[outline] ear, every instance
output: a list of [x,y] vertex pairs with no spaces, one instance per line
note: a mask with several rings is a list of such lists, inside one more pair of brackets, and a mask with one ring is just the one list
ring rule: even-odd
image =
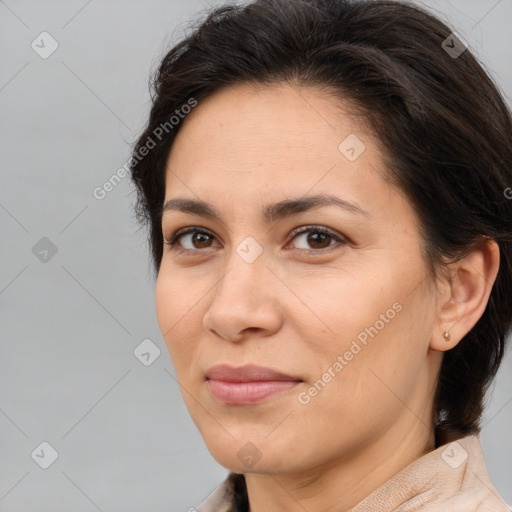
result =
[[[437,308],[437,325],[434,330],[430,344],[430,348],[440,351],[446,351],[456,346],[465,335],[473,328],[484,312],[499,269],[500,260],[499,247],[493,239],[485,239],[484,241],[478,242],[467,256],[457,262],[449,264],[445,277],[441,278],[438,285]],[[445,331],[449,332],[449,341],[442,336]]]

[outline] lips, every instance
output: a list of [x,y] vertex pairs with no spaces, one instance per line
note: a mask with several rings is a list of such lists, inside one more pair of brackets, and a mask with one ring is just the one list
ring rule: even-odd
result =
[[240,382],[263,381],[300,381],[300,378],[285,374],[265,367],[253,365],[247,365],[240,367],[234,367],[227,365],[216,365],[208,370],[206,373],[206,379],[221,380],[227,382]]
[[206,377],[210,392],[220,402],[227,405],[245,405],[254,404],[269,399],[275,395],[289,390],[303,381],[299,377],[283,373],[269,368],[253,365],[247,365],[240,367],[234,367],[227,365],[218,365],[209,369],[206,373]]

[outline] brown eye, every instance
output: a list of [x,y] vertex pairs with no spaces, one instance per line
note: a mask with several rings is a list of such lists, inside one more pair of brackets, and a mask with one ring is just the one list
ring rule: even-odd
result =
[[303,238],[302,239],[307,246],[298,248],[299,253],[303,254],[319,252],[333,245],[336,245],[336,242],[343,244],[347,242],[342,237],[321,226],[309,226],[294,234],[293,241]]
[[208,242],[212,243],[211,242],[211,238],[210,235],[200,232],[195,232],[192,237],[191,240],[193,245],[197,248],[204,248],[209,246]]
[[[193,227],[175,233],[170,241],[165,241],[165,244],[170,245],[174,250],[174,246],[179,240],[178,249],[176,250],[185,251],[191,251],[210,248],[214,237],[210,233]],[[187,234],[192,236],[188,238],[189,247],[184,247],[181,241]]]
[[[329,235],[324,233],[314,232],[310,232],[306,239],[308,243],[314,248],[321,249],[326,247],[330,245],[329,241],[333,238]],[[325,244],[326,240],[329,243]]]

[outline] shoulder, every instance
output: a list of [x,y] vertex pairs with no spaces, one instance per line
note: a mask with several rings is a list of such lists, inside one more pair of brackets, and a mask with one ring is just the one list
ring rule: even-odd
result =
[[464,504],[464,498],[470,499],[473,508],[469,509],[478,512],[511,512],[512,508],[505,502],[490,480],[487,469],[480,440],[477,435],[472,435],[461,439],[457,442],[448,444],[443,451],[445,460],[452,452],[452,447],[456,452],[461,447],[466,451],[460,454],[466,458],[462,466],[463,470],[460,487],[453,497],[454,501],[459,497]]
[[443,445],[419,458],[397,474],[350,511],[351,512],[425,512],[512,512],[511,508],[507,505],[489,479],[479,437],[474,434]]

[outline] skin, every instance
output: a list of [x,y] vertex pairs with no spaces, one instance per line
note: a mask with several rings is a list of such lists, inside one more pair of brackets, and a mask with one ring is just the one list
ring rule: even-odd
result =
[[[220,89],[199,103],[182,124],[167,161],[165,200],[180,197],[207,200],[220,211],[223,221],[176,211],[163,213],[162,234],[167,241],[179,229],[194,225],[212,234],[200,240],[187,233],[172,247],[165,244],[156,286],[157,318],[176,371],[186,406],[213,457],[227,469],[246,475],[251,512],[298,511],[348,511],[408,464],[435,448],[432,414],[435,385],[444,351],[453,348],[483,314],[499,265],[499,251],[494,241],[479,245],[467,258],[448,268],[450,272],[433,286],[422,257],[418,220],[407,198],[385,181],[377,170],[385,168],[379,142],[357,117],[348,114],[348,106],[325,91],[307,87],[277,84],[257,87],[241,84]],[[233,406],[220,403],[210,394],[204,371],[220,362],[236,366],[253,363],[299,377],[303,381],[291,390],[254,405]],[[334,206],[322,207],[268,224],[259,217],[263,204],[319,193],[332,194],[361,206],[369,215],[358,215]],[[377,322],[397,301],[402,307],[350,361],[305,405],[298,400],[350,348],[357,335]],[[367,147],[355,161],[349,161],[337,147],[350,134],[355,134]],[[328,227],[346,243],[331,238],[310,240],[314,230],[291,237],[292,229],[308,225]],[[264,251],[250,264],[235,249],[249,235]],[[261,458],[251,465],[237,454],[243,447]],[[452,336],[448,343],[441,335],[446,328]],[[309,256],[298,253],[300,249],[309,250]],[[178,253],[179,246],[192,252]]]

